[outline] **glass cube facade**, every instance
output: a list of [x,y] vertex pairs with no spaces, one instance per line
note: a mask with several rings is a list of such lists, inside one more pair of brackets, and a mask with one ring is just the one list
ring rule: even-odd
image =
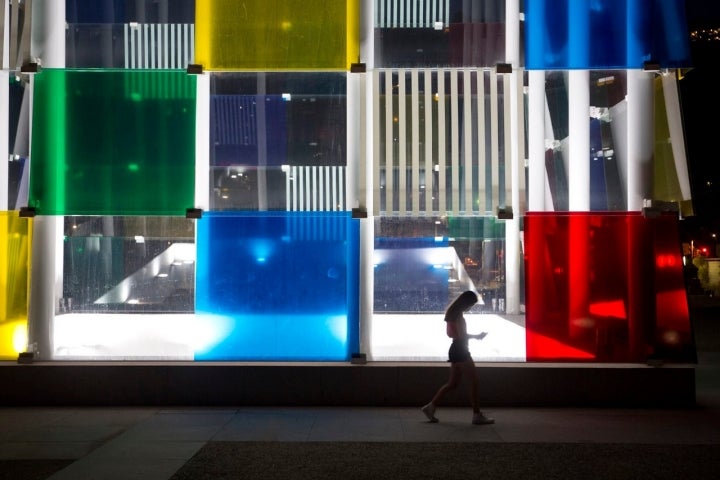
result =
[[[690,65],[682,1],[525,0],[514,13],[506,1],[422,0],[325,1],[263,0],[66,1],[65,19],[54,18],[66,48],[30,74],[10,65],[8,115],[7,195],[2,197],[0,235],[0,356],[12,357],[39,340],[21,336],[36,321],[54,334],[49,359],[152,359],[212,361],[347,361],[360,352],[373,361],[446,361],[443,310],[463,290],[476,291],[480,300],[467,314],[469,328],[492,332],[472,353],[477,361],[643,362],[658,356],[669,362],[693,361],[694,349],[684,290],[677,220],[692,212],[675,70]],[[33,297],[54,311],[50,318],[28,313],[27,300],[33,261],[48,268],[58,281],[39,283]],[[42,224],[57,218],[57,230]]]

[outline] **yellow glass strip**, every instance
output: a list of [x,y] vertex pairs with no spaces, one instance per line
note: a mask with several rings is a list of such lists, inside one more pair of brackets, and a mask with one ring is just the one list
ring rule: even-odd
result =
[[0,359],[16,359],[19,353],[27,349],[27,320],[31,243],[32,231],[31,220],[25,217],[21,218],[17,212],[0,212]]
[[359,0],[336,1],[308,0],[197,0],[196,5],[196,51],[195,62],[207,70],[347,70],[351,63],[359,61]]

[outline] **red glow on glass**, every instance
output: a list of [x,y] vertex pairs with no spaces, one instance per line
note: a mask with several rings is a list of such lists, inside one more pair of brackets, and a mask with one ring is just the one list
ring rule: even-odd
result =
[[538,333],[528,329],[526,332],[526,339],[527,355],[528,359],[532,357],[535,360],[557,360],[561,359],[568,360],[591,360],[595,358],[592,353],[570,346],[550,337]]

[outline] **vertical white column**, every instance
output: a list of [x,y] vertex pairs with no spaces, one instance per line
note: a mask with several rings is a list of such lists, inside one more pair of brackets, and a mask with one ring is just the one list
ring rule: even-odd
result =
[[432,72],[427,68],[424,72],[424,87],[425,93],[424,98],[425,134],[425,167],[424,171],[425,185],[425,211],[427,215],[431,214],[433,210],[432,206],[433,186],[433,156],[432,115],[434,102],[432,100],[433,93],[431,88]]
[[460,197],[459,192],[460,188],[459,181],[459,103],[458,80],[458,70],[450,70],[450,114],[451,134],[450,138],[451,160],[451,194],[452,212],[455,217],[459,212],[459,201]]
[[412,215],[416,217],[419,215],[420,183],[419,178],[420,147],[419,118],[419,78],[417,68],[411,71],[411,164],[411,178],[412,192],[411,196],[412,206]]
[[438,90],[437,94],[438,116],[438,161],[437,165],[438,171],[438,210],[440,215],[446,215],[447,211],[446,188],[446,124],[445,105],[446,101],[445,88],[445,70],[438,70]]
[[374,10],[376,2],[372,1],[361,2],[360,29],[361,34],[360,51],[361,61],[365,62],[367,74],[363,75],[364,88],[362,91],[364,96],[361,101],[356,103],[360,111],[360,141],[363,147],[357,160],[362,166],[360,170],[362,188],[359,196],[360,206],[368,213],[368,219],[360,219],[359,258],[359,351],[366,354],[368,359],[372,359],[372,328],[374,297],[374,277],[373,264],[374,242],[374,227],[373,214],[375,210],[374,201],[377,197],[373,193],[380,186],[377,180],[379,149],[375,147],[376,134],[375,125],[379,125],[377,104],[378,88],[377,76],[374,70]]
[[257,79],[257,95],[258,99],[256,107],[257,142],[258,154],[257,184],[258,206],[258,211],[266,211],[268,207],[267,196],[267,171],[266,173],[268,155],[267,140],[266,98],[267,86],[267,79],[265,73],[259,72]]
[[569,98],[569,156],[568,163],[569,211],[589,211],[590,203],[590,159],[589,108],[590,104],[589,93],[589,70],[569,70],[569,86],[568,90]]
[[394,187],[393,154],[394,135],[393,130],[394,126],[393,103],[393,94],[392,71],[388,70],[385,73],[385,211],[391,215],[393,211],[393,191]]
[[398,98],[398,123],[398,201],[398,212],[403,215],[407,213],[407,149],[407,123],[406,100],[407,96],[406,79],[406,70],[400,69],[398,72],[398,82],[397,86]]
[[0,133],[0,172],[0,210],[9,210],[8,200],[9,166],[8,162],[9,154],[9,139],[6,133],[9,129],[9,75],[7,71],[9,64],[9,53],[7,48],[9,36],[9,3],[5,0],[0,7],[0,30],[2,34],[0,41]]
[[478,212],[484,214],[491,208],[486,205],[486,184],[485,167],[488,160],[486,153],[486,124],[485,79],[486,73],[483,71],[478,71],[477,76],[477,115],[478,161]]
[[545,167],[545,71],[532,70],[528,72],[528,179],[528,211],[545,211],[546,172]]
[[472,117],[471,72],[465,69],[463,72],[463,136],[463,159],[464,181],[462,188],[466,214],[472,214],[474,209],[473,200],[472,177],[473,141]]
[[[28,340],[37,360],[52,360],[54,351],[53,326],[55,313],[62,290],[63,264],[63,216],[38,216],[33,219],[32,261],[28,316]],[[65,64],[65,0],[35,0],[32,5],[32,23],[30,56],[40,60],[44,68],[63,68]],[[31,79],[30,87],[32,92],[33,83]],[[32,150],[30,156],[32,162]]]
[[[568,169],[568,189],[569,211],[586,212],[590,210],[590,183],[589,72],[586,68],[589,62],[589,30],[590,6],[587,0],[570,2],[568,9],[569,55],[570,64],[579,69],[569,70],[568,91],[569,154],[567,159]],[[582,335],[589,311],[589,274],[590,269],[588,243],[574,240],[587,238],[589,222],[586,217],[570,217],[568,237],[569,244],[568,257],[569,296],[568,301],[568,330],[571,336]]]
[[345,205],[355,208],[365,205],[365,200],[359,197],[359,192],[364,190],[365,179],[361,177],[360,173],[363,166],[363,160],[364,146],[362,142],[362,135],[365,126],[363,122],[364,100],[363,94],[365,79],[365,73],[346,73],[347,80],[346,141],[347,160],[346,179],[347,184]]
[[641,211],[643,207],[643,200],[651,198],[652,190],[651,180],[652,164],[654,149],[654,111],[653,88],[654,73],[647,72],[642,70],[627,70],[627,130],[628,134],[627,147],[627,211]]
[[513,66],[510,76],[510,88],[504,92],[505,100],[510,102],[510,118],[504,120],[510,122],[510,152],[505,152],[506,163],[505,168],[509,168],[506,162],[510,161],[511,196],[511,205],[514,210],[512,219],[506,222],[506,263],[505,267],[506,289],[505,309],[507,314],[520,314],[520,269],[521,261],[519,219],[524,212],[520,212],[519,184],[520,144],[524,139],[520,138],[518,125],[524,118],[523,110],[518,94],[518,82],[522,83],[522,72],[520,68],[520,23],[519,0],[507,0],[505,16],[506,22],[506,62]]
[[201,74],[197,76],[196,91],[196,130],[195,175],[195,207],[205,210],[210,210],[210,143],[209,136],[210,114],[210,78],[209,74]]

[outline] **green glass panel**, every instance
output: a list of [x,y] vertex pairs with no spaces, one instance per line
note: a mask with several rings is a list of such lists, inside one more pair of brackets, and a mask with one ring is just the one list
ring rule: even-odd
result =
[[17,212],[0,212],[0,360],[16,359],[19,353],[26,350],[27,344],[27,324],[28,290],[32,225],[29,218],[20,218]]
[[196,77],[182,71],[62,70],[44,69],[34,76],[34,90],[29,204],[41,215],[184,215],[187,208],[194,206]]
[[348,69],[351,62],[357,62],[359,57],[359,13],[358,0],[339,1],[315,0],[247,0],[240,2],[233,0],[196,0],[196,62],[211,70],[232,70],[255,69],[271,70],[282,69]]

